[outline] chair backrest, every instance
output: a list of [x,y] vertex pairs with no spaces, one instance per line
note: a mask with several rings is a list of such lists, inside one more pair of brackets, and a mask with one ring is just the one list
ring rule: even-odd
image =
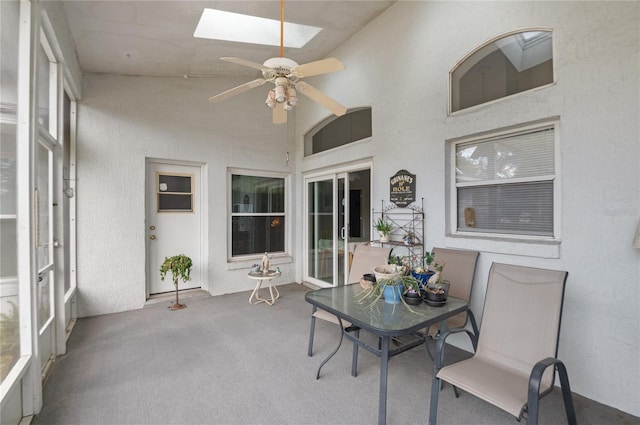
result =
[[387,264],[391,250],[391,247],[374,247],[367,245],[358,245],[355,247],[347,284],[359,283],[362,275],[369,273],[373,273],[373,267],[380,265]]
[[477,259],[479,255],[479,251],[456,249],[452,249],[433,247],[434,261],[444,266],[443,270],[441,274],[442,278],[450,282],[449,295],[469,301],[471,296],[472,286],[475,274]]
[[[489,273],[480,334],[476,355],[495,363],[501,364],[529,376],[535,363],[547,357],[556,357],[565,285],[568,272],[512,265],[493,263]],[[542,388],[547,389],[553,384],[553,368],[548,368],[543,377]]]

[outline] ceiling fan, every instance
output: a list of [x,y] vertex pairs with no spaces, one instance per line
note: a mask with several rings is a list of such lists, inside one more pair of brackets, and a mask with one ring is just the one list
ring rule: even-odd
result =
[[287,123],[287,112],[293,109],[298,101],[297,92],[303,94],[327,109],[337,116],[345,115],[346,111],[345,107],[309,84],[300,80],[305,77],[340,71],[345,69],[344,65],[336,58],[329,58],[301,65],[284,56],[284,0],[280,0],[280,57],[270,58],[262,64],[235,57],[223,57],[222,60],[260,70],[263,77],[243,84],[214,96],[208,100],[212,103],[217,103],[256,87],[261,86],[267,82],[272,82],[276,86],[268,92],[265,104],[273,110],[273,123],[278,124]]

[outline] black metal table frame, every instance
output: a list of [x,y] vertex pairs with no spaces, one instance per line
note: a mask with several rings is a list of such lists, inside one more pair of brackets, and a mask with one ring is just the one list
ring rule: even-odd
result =
[[[320,376],[320,370],[338,351],[345,336],[354,343],[351,375],[357,377],[357,359],[360,346],[381,359],[379,394],[378,425],[386,425],[387,389],[388,363],[390,358],[396,355],[425,343],[426,352],[430,354],[427,343],[428,334],[421,335],[418,331],[460,313],[468,310],[468,303],[450,296],[451,299],[463,302],[459,308],[443,310],[441,314],[420,322],[415,323],[404,329],[388,331],[371,326],[354,318],[339,310],[321,303],[306,296],[306,300],[313,305],[313,311],[320,308],[337,316],[340,326],[340,339],[336,348],[321,362],[316,375],[317,380]],[[373,334],[379,338],[379,348],[373,347],[359,338],[361,329]],[[408,335],[415,336],[414,340],[405,343],[401,343],[398,347],[391,349],[391,341],[395,338]],[[352,326],[345,328],[342,323],[343,319],[352,323]],[[397,308],[407,308],[402,305]],[[428,307],[438,309],[438,307]]]

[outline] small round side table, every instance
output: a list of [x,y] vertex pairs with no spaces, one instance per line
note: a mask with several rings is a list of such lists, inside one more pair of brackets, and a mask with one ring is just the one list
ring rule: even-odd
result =
[[[269,305],[273,305],[274,302],[278,299],[280,295],[278,291],[277,287],[272,285],[272,280],[280,276],[281,274],[280,272],[273,270],[268,270],[268,273],[258,272],[251,272],[247,274],[250,279],[256,280],[256,285],[249,299],[249,304],[257,304],[263,302]],[[269,291],[271,299],[261,298],[259,295],[259,291],[261,287],[263,281],[268,280],[269,287]]]

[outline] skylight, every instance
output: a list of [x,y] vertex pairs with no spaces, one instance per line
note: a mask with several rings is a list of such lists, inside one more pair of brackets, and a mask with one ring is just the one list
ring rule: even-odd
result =
[[[194,33],[194,37],[275,46],[280,46],[280,21],[276,20],[205,8]],[[299,48],[304,46],[320,32],[322,28],[291,23],[284,21],[284,47]]]

